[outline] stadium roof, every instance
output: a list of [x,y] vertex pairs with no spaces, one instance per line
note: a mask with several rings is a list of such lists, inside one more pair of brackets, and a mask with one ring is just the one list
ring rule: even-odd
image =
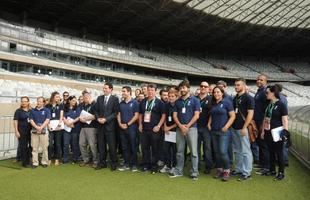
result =
[[310,0],[194,0],[190,1],[186,0],[173,0],[177,2],[184,3],[189,7],[197,10],[202,11],[208,14],[217,16],[228,19],[232,19],[241,22],[248,22],[252,24],[280,27],[287,27],[310,28]]
[[199,52],[235,54],[241,55],[245,54],[266,55],[284,55],[288,54],[301,55],[309,55],[310,49],[310,0],[192,0],[1,0],[0,18],[12,20],[32,26],[60,32],[67,33],[92,39],[93,35],[98,35],[104,39],[110,38],[117,39],[133,44],[138,43],[167,48]]

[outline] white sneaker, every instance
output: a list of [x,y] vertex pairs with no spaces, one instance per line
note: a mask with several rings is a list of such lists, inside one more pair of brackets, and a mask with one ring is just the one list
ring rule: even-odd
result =
[[160,171],[160,173],[166,173],[170,172],[170,168],[165,165],[164,166]]
[[120,171],[126,171],[130,170],[130,168],[126,166],[124,166],[118,169]]

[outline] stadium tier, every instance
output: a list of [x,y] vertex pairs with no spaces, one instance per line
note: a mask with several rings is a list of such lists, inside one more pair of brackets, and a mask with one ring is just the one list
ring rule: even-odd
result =
[[[295,68],[298,63],[282,63],[275,64],[270,61],[254,61],[243,59],[217,59],[210,57],[189,56],[169,54],[126,47],[78,38],[68,36],[26,26],[12,24],[2,20],[0,23],[0,29],[1,51],[11,54],[15,54],[38,58],[44,60],[51,60],[63,63],[69,63],[79,66],[102,69],[107,76],[113,77],[124,78],[129,75],[131,79],[142,82],[144,81],[153,82],[164,85],[175,83],[184,77],[193,76],[200,76],[230,78],[235,78],[240,76],[254,80],[258,74],[264,74],[268,75],[270,80],[277,81],[300,81],[309,80],[309,76],[304,69],[310,63],[304,63],[299,67]],[[166,74],[174,72],[181,74],[176,78]],[[141,72],[148,69],[152,71],[148,74]],[[294,70],[285,70],[289,66],[294,67]],[[4,60],[6,55],[0,56]],[[134,66],[133,70],[127,66]],[[160,74],[164,71],[165,75]],[[115,73],[112,74],[111,70]]]

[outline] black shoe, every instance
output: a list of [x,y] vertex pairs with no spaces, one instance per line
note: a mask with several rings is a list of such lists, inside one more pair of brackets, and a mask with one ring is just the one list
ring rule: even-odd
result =
[[49,166],[47,164],[43,164],[42,166],[43,168],[47,168]]
[[22,165],[22,167],[26,168],[30,168],[33,167],[29,164],[24,164],[26,165]]
[[265,176],[276,176],[276,172],[275,171],[269,172],[271,171],[267,171],[263,173],[260,175]]
[[211,173],[211,169],[205,169],[204,172],[204,174],[210,174]]
[[244,181],[251,180],[252,179],[251,175],[249,176],[243,175],[242,174],[238,180],[239,181]]
[[32,169],[35,169],[39,166],[34,165],[31,166]]
[[141,172],[148,172],[149,170],[150,169],[146,167],[142,167],[144,168],[141,168]]
[[111,171],[115,171],[117,168],[117,166],[116,165],[112,165],[111,167]]
[[280,181],[284,179],[285,177],[284,173],[282,173],[280,172],[274,179],[274,181]]
[[232,176],[241,176],[243,174],[240,172],[238,172],[234,170],[229,174]]

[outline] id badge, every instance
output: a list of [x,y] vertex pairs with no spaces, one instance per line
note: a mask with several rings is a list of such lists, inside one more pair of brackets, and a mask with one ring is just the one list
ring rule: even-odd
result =
[[55,118],[56,117],[56,113],[52,113],[52,118]]
[[235,108],[235,112],[237,115],[238,111],[238,108]]
[[151,119],[151,112],[145,112],[144,117],[144,122],[149,123]]
[[170,116],[168,116],[168,122],[172,122],[172,117]]
[[182,113],[185,114],[186,112],[186,108],[184,106],[182,109]]
[[270,130],[270,118],[266,118],[265,120],[264,127],[265,130]]

